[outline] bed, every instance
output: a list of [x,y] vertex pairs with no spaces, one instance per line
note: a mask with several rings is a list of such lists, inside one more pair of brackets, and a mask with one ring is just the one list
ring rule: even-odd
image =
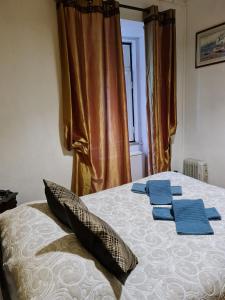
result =
[[[175,172],[166,172],[150,176],[155,179],[170,179],[172,185],[182,185],[183,195],[175,198],[203,198],[206,207],[216,207],[222,217],[222,221],[210,222],[214,231],[214,235],[204,236],[187,236],[177,235],[174,221],[154,221],[152,217],[152,209],[147,195],[136,194],[131,191],[131,184],[125,185],[82,197],[88,208],[107,222],[114,228],[128,245],[138,258],[139,263],[129,276],[124,286],[83,248],[72,232],[55,218],[49,209],[46,201],[31,202],[17,207],[0,215],[1,244],[3,255],[3,268],[11,299],[33,299],[58,300],[83,299],[87,300],[100,299],[139,299],[168,300],[187,299],[225,299],[225,189],[213,186]],[[146,182],[150,177],[138,181]]]

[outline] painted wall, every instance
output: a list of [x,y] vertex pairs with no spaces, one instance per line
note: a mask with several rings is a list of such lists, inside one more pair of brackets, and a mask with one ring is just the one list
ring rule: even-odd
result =
[[1,42],[0,53],[0,188],[19,192],[18,198],[20,202],[44,199],[44,192],[42,178],[48,178],[69,187],[71,178],[72,158],[63,152],[60,140],[59,129],[60,78],[60,71],[55,4],[53,0],[9,0],[0,2],[0,38]]
[[188,19],[187,50],[187,74],[186,89],[185,120],[184,151],[185,157],[191,157],[206,160],[209,170],[209,181],[210,183],[225,187],[225,97],[225,63],[218,64],[195,69],[195,33],[199,31],[225,21],[225,0],[189,0],[187,13]]
[[[20,203],[45,198],[42,180],[44,178],[58,182],[65,186],[70,187],[72,168],[72,156],[63,150],[60,132],[61,108],[60,110],[61,89],[60,70],[55,2],[51,0],[9,0],[0,2],[0,38],[1,42],[0,53],[0,188],[19,192],[18,198]],[[171,7],[177,8],[178,84],[178,129],[173,148],[173,168],[180,169],[182,159],[182,114],[184,77],[183,72],[184,68],[185,10],[183,5],[170,3],[172,1],[131,1],[123,0],[122,3],[145,7],[154,3],[159,5],[161,10]],[[134,12],[121,10],[121,18],[140,19],[141,15]]]

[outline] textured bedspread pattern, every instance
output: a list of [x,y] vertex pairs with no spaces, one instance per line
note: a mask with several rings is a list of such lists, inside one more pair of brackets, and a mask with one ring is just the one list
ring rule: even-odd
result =
[[[161,179],[170,180],[172,185],[182,186],[183,192],[182,197],[188,199],[204,199],[205,207],[216,207],[222,216],[222,221],[213,223],[214,235],[202,236],[183,236],[177,235],[174,222],[154,221],[149,203],[149,197],[145,194],[136,194],[130,191],[132,184],[126,185],[83,197],[82,199],[90,210],[107,222],[115,229],[128,245],[138,258],[139,263],[127,280],[124,286],[111,274],[102,267],[81,245],[74,235],[53,216],[45,201],[38,203],[29,203],[18,207],[12,211],[8,211],[0,216],[0,226],[3,251],[4,266],[11,289],[13,299],[23,299],[45,300],[60,299],[66,300],[79,299],[84,300],[117,299],[152,300],[205,299],[225,299],[225,189],[214,187],[177,173],[166,172],[152,176],[151,179]],[[144,184],[151,177],[139,181]]]

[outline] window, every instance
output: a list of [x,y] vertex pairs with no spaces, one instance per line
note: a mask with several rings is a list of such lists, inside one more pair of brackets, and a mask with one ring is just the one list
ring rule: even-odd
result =
[[130,148],[130,152],[133,153],[139,151],[146,153],[148,152],[147,130],[146,109],[146,80],[145,49],[144,26],[143,22],[140,22],[128,20],[121,20],[121,28],[123,48],[125,71],[126,87],[127,99],[128,121]]
[[130,142],[134,142],[136,141],[135,136],[135,126],[134,105],[134,85],[133,80],[134,76],[133,75],[132,54],[132,43],[130,42],[123,42],[123,50],[124,62],[125,74],[126,86],[127,102],[128,120],[129,140]]

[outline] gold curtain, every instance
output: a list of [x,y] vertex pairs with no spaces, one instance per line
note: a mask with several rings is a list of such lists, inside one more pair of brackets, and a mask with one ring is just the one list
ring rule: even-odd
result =
[[78,195],[83,195],[126,183],[131,180],[130,171],[129,143],[128,134],[126,98],[123,58],[119,11],[119,4],[114,1],[106,1],[98,0],[88,1],[80,0],[68,1],[64,0],[63,3],[59,3],[57,7],[62,71],[63,97],[63,110],[65,147],[69,150],[74,150],[72,188]]
[[146,57],[146,69],[147,91],[147,109],[148,131],[149,154],[148,165],[148,173],[153,174],[159,172],[170,170],[171,166],[171,137],[175,134],[177,125],[176,90],[176,40],[175,17],[175,10],[171,9],[162,12],[158,12],[158,6],[151,6],[144,15],[145,31]]

